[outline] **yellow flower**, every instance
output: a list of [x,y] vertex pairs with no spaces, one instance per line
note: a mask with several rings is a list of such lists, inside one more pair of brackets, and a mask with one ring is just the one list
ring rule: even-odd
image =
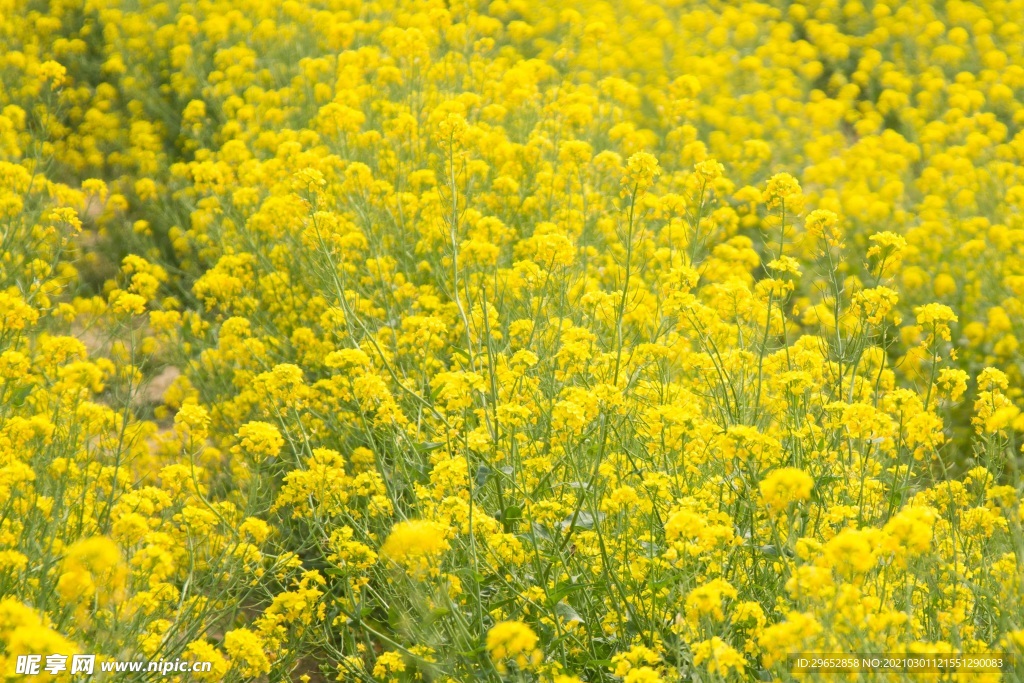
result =
[[220,681],[225,677],[231,665],[214,646],[205,640],[197,640],[190,643],[185,649],[185,658],[193,662],[210,662],[210,671],[198,671],[193,674],[200,681]]
[[791,175],[787,173],[778,173],[770,177],[762,196],[762,200],[770,209],[783,208],[789,213],[798,213],[802,207],[803,194],[798,181]]
[[710,183],[723,176],[725,170],[723,165],[712,158],[698,162],[694,167],[694,171],[698,178],[704,183]]
[[229,631],[224,635],[224,648],[230,659],[231,669],[248,678],[255,678],[270,671],[270,662],[263,648],[263,643],[258,635],[247,629],[243,628]]
[[760,483],[759,488],[763,499],[770,509],[777,510],[784,509],[793,503],[809,500],[814,480],[803,470],[790,467],[783,467],[773,471]]
[[942,368],[938,374],[936,385],[939,391],[953,401],[957,401],[963,396],[967,389],[967,383],[969,376],[966,372],[958,368]]
[[392,561],[413,573],[421,573],[427,571],[436,572],[442,556],[451,547],[447,538],[448,529],[439,523],[425,520],[410,520],[395,524],[380,550],[381,557]]
[[65,603],[74,604],[95,600],[101,605],[111,605],[123,599],[127,578],[127,568],[122,559],[121,553],[116,543],[108,537],[96,536],[77,541],[68,547],[61,565],[61,573],[57,582],[58,592]]
[[82,231],[82,222],[77,212],[73,209],[69,207],[53,208],[49,213],[48,217],[51,221],[65,225],[70,228],[76,234]]
[[835,591],[835,582],[832,571],[828,568],[811,565],[802,565],[797,567],[792,575],[785,585],[785,589],[794,600],[803,600],[808,599],[817,600],[831,597]]
[[646,666],[642,666],[631,669],[624,677],[624,683],[662,683],[663,679],[659,673],[651,667]]
[[[207,680],[302,680],[308,659],[333,642],[344,680],[457,683],[484,677],[459,615],[486,620],[476,639],[493,679],[572,683],[569,671],[634,683],[700,678],[721,683],[762,673],[784,679],[787,653],[1024,649],[1018,462],[1024,425],[1024,26],[1020,2],[560,2],[91,2],[82,27],[76,3],[8,0],[0,13],[0,501],[0,669],[11,673],[17,655],[73,648],[211,660]],[[252,623],[224,621],[238,599]],[[540,657],[545,636],[557,640],[557,656]]]
[[685,610],[687,621],[696,628],[702,619],[708,618],[716,622],[721,622],[726,618],[723,609],[723,602],[737,598],[738,591],[729,583],[722,579],[713,579],[707,583],[691,590],[685,600]]
[[45,623],[42,615],[16,598],[12,597],[5,597],[0,600],[0,642],[4,643],[5,655],[0,655],[0,665],[6,665],[9,672],[14,671],[17,656],[24,655],[36,655],[56,653],[68,655],[76,654],[81,651],[79,647]]
[[830,565],[841,574],[852,576],[866,573],[876,566],[879,547],[878,543],[880,532],[876,529],[844,529],[824,545],[824,555]]
[[625,174],[622,179],[623,196],[641,195],[647,192],[661,173],[661,169],[656,158],[652,154],[645,152],[639,152],[629,157]]
[[950,323],[957,322],[959,317],[948,307],[942,304],[931,303],[916,308],[916,316],[917,324],[923,327],[927,334],[925,344],[930,346],[937,338],[950,342]]
[[12,291],[0,291],[0,332],[13,331],[19,331],[34,323],[39,318],[39,312],[25,302],[22,296]]
[[233,448],[233,452],[244,453],[257,462],[261,462],[266,459],[276,457],[285,443],[276,426],[265,422],[253,421],[242,426],[236,435],[239,440],[239,444]]
[[372,566],[377,560],[377,554],[366,545],[358,541],[353,540],[354,533],[351,527],[345,526],[333,531],[330,536],[329,541],[332,552],[328,555],[328,559],[336,564],[343,571],[362,571]]
[[934,523],[937,518],[937,512],[933,508],[925,506],[914,506],[904,508],[897,513],[884,525],[883,530],[887,534],[886,547],[891,551],[907,557],[913,557],[924,553],[931,549]]
[[615,676],[619,677],[623,677],[631,670],[649,665],[658,665],[662,660],[661,655],[655,651],[643,645],[634,645],[627,651],[618,653],[612,657],[612,671]]
[[137,294],[124,291],[118,290],[111,294],[111,300],[112,310],[116,313],[126,315],[140,315],[144,313],[146,309],[146,298]]
[[693,661],[696,666],[705,665],[710,674],[717,674],[726,677],[733,673],[742,673],[747,665],[745,658],[735,649],[717,635],[708,640],[702,641],[693,648]]
[[1009,381],[1007,375],[1002,371],[996,368],[987,367],[979,374],[977,380],[979,391],[989,391],[995,389],[1006,391],[1009,386]]
[[210,422],[210,417],[208,411],[203,407],[195,403],[187,403],[181,407],[175,417],[175,424],[179,429],[188,434],[192,440],[198,442],[204,440],[207,435]]
[[50,82],[50,88],[55,90],[65,82],[67,71],[65,67],[56,61],[48,60],[38,65],[38,77],[43,83]]
[[402,654],[396,651],[385,652],[378,656],[373,669],[373,676],[380,681],[396,682],[400,680],[400,674],[406,670],[406,665]]
[[505,671],[509,662],[514,662],[520,670],[529,670],[539,665],[543,657],[541,650],[537,648],[538,636],[528,625],[520,621],[505,621],[494,625],[489,629],[486,639],[486,647],[497,669],[501,672]]
[[263,520],[253,517],[247,517],[239,527],[240,532],[249,536],[257,543],[263,543],[270,534],[272,530],[270,526]]
[[892,263],[896,263],[902,258],[903,254],[907,248],[907,242],[905,237],[896,233],[889,231],[882,232],[873,234],[869,239],[872,244],[867,253],[868,258],[873,258]]
[[807,234],[817,239],[825,240],[830,243],[837,244],[841,242],[842,236],[840,232],[839,218],[834,212],[823,209],[819,209],[809,213],[805,219],[805,227]]
[[892,313],[899,300],[898,293],[893,289],[883,286],[863,289],[855,293],[852,298],[852,312],[857,316],[870,325],[879,325],[892,314],[892,321],[898,326],[902,321],[900,315]]

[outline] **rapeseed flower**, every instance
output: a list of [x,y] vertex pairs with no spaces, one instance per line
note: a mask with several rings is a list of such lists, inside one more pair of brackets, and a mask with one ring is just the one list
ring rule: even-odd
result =
[[791,652],[1020,651],[1022,519],[1019,440],[1024,428],[1024,258],[1024,65],[1019,0],[912,4],[584,2],[353,3],[94,3],[85,14],[67,4],[10,0],[0,21],[0,499],[0,653],[9,669],[20,654],[94,652],[102,659],[164,656],[212,662],[196,680],[304,679],[308,661],[345,679],[466,681],[485,676],[568,683],[603,660],[617,681],[783,676]]
[[500,672],[505,672],[508,663],[514,663],[521,670],[528,670],[539,665],[543,657],[541,650],[537,647],[538,637],[534,631],[525,623],[518,621],[504,621],[495,625],[488,630],[486,640],[486,646],[493,662]]
[[450,546],[447,536],[448,530],[442,525],[436,522],[424,520],[410,520],[397,523],[391,530],[380,549],[380,556],[392,561],[414,574],[430,571],[436,572],[441,558]]
[[759,484],[761,495],[767,505],[774,510],[782,510],[791,504],[808,500],[813,486],[813,479],[804,471],[796,468],[787,467],[774,470]]

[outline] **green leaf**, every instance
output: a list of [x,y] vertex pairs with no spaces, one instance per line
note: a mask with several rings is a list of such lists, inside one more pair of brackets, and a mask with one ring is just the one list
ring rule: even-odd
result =
[[501,512],[501,520],[505,522],[511,522],[520,520],[523,518],[522,514],[522,510],[519,506],[509,505]]
[[10,404],[18,408],[22,407],[24,403],[31,391],[31,386],[23,386],[12,391],[10,399]]
[[584,589],[592,585],[592,584],[584,582],[578,583],[574,581],[568,581],[557,584],[553,591],[549,592],[548,599],[559,605],[563,599],[573,592]]
[[[572,526],[585,529],[589,529],[593,528],[595,521],[595,517],[591,513],[584,511],[580,511],[576,516],[575,523],[573,523],[573,515],[568,516],[561,524],[562,531],[567,531]],[[598,521],[605,519],[605,514],[599,512],[597,516]]]
[[583,623],[584,620],[572,606],[565,602],[558,602],[554,608],[556,615],[566,622],[569,623],[576,622]]
[[444,617],[449,615],[452,612],[446,608],[436,608],[430,612],[425,620],[427,624],[431,624]]

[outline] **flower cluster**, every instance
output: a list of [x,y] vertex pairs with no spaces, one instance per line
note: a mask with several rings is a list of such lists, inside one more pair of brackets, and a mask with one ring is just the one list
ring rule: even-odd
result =
[[1024,5],[1023,1],[710,3],[625,0],[621,3],[427,0],[360,2],[45,3],[10,0],[0,21],[0,587],[0,667],[32,652],[211,661],[206,681],[594,681],[759,680],[788,677],[787,655],[802,652],[1007,652],[1024,659],[1024,486],[1019,475],[1024,424]]

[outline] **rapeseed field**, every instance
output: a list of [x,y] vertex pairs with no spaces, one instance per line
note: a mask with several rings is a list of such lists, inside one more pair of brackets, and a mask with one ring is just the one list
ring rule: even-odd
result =
[[[0,676],[9,681],[656,683],[781,680],[1024,681],[1024,514],[1021,478],[1024,382],[1024,0],[771,0],[560,0],[0,0]],[[798,657],[877,657],[905,663],[801,672]],[[107,671],[104,662],[205,662],[168,673]],[[963,660],[906,672],[908,658]],[[74,655],[94,656],[95,672],[71,669]]]

